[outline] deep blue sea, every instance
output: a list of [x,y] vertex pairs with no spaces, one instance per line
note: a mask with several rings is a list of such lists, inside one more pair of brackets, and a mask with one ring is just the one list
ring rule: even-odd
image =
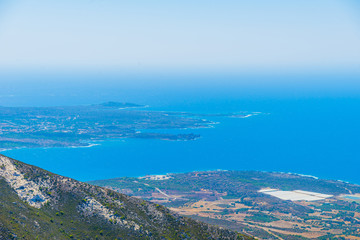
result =
[[203,170],[227,169],[232,170],[253,170],[289,172],[311,175],[323,178],[344,180],[360,184],[360,96],[357,88],[351,88],[347,91],[337,88],[335,83],[332,88],[307,88],[298,83],[284,88],[261,88],[254,85],[237,85],[232,81],[227,81],[223,84],[212,79],[208,87],[205,80],[192,87],[191,81],[174,84],[166,84],[164,79],[153,85],[134,80],[131,84],[120,84],[115,77],[110,81],[97,82],[98,76],[86,81],[75,82],[74,77],[61,84],[55,80],[50,82],[43,79],[26,82],[18,87],[9,82],[6,89],[0,90],[0,105],[9,106],[24,105],[33,106],[91,104],[107,101],[125,101],[150,105],[151,110],[174,111],[187,111],[197,113],[226,113],[244,111],[262,112],[263,114],[243,119],[233,118],[208,118],[219,123],[213,128],[203,129],[171,130],[175,132],[188,132],[199,133],[202,137],[195,141],[172,141],[131,139],[111,140],[99,142],[97,146],[86,148],[17,149],[3,152],[3,154],[46,169],[53,172],[83,181],[128,176],[134,176]]

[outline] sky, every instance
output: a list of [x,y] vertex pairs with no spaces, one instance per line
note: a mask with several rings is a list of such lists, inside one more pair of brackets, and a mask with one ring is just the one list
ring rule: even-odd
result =
[[228,71],[290,70],[305,71],[355,71],[360,68],[360,4],[355,0],[253,0],[249,1],[233,0],[190,0],[174,1],[156,0],[152,1],[144,0],[64,0],[60,1],[46,0],[0,0],[0,69],[81,69],[85,70],[102,69],[128,69],[195,70],[193,69]]

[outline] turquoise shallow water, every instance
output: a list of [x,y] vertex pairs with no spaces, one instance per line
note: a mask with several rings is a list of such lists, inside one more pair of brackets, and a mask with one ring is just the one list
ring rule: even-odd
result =
[[354,200],[360,200],[360,197],[350,196],[345,196],[343,197],[349,199]]
[[[105,141],[96,146],[89,148],[20,149],[3,152],[9,156],[54,172],[80,180],[89,180],[162,173],[220,169],[278,171],[314,175],[319,177],[360,183],[360,129],[359,125],[360,119],[360,76],[349,78],[339,75],[337,80],[332,76],[323,77],[319,80],[319,76],[303,79],[299,76],[280,79],[215,76],[201,79],[191,76],[169,80],[167,76],[159,76],[155,79],[126,79],[127,85],[122,82],[126,78],[118,76],[100,76],[90,77],[57,74],[49,76],[34,76],[32,81],[28,75],[23,76],[20,83],[11,78],[0,87],[0,106],[34,106],[91,104],[109,101],[127,101],[151,106],[151,110],[184,111],[199,113],[225,113],[243,111],[251,111],[269,113],[244,119],[226,118],[209,118],[220,123],[215,128],[171,131],[200,133],[202,137],[196,141],[178,142],[155,140],[128,139]],[[248,81],[248,85],[234,84],[243,81]]]

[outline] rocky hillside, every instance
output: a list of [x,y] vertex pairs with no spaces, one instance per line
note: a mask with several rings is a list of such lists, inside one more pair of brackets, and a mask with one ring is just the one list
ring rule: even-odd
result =
[[48,172],[42,169],[0,155],[0,239],[252,239],[241,234],[176,215],[163,206],[151,203],[134,197],[130,197],[101,187],[94,186]]

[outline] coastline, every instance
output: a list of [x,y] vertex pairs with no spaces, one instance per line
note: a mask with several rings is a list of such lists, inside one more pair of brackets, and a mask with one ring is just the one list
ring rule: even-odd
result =
[[[88,145],[76,146],[77,145],[69,146],[58,146],[40,147],[24,147],[6,148],[0,148],[0,154],[7,151],[10,151],[24,149],[48,149],[65,148],[63,149],[70,148],[88,148],[102,145],[97,143],[92,143],[88,142],[90,143]],[[90,141],[92,142],[98,142],[98,141]],[[103,140],[99,140],[99,142],[102,141],[105,141]]]
[[[131,176],[129,177],[141,179],[142,178],[152,176],[170,176],[178,174],[195,173],[201,173],[222,172],[229,172],[233,171],[240,172],[256,172],[271,173],[289,175],[293,175],[302,177],[307,178],[313,178],[311,179],[322,181],[320,180],[332,181],[341,182],[347,184],[355,185],[360,186],[360,183],[351,182],[340,180],[329,178],[321,178],[310,175],[306,175],[297,173],[287,172],[273,171],[253,170],[239,170],[219,169],[216,169],[212,170],[202,170],[182,171],[178,171],[163,173],[158,173],[142,175]],[[106,180],[110,180],[120,178],[125,178],[130,176],[120,176],[115,178],[101,179],[85,181],[86,182],[90,182]]]
[[[203,121],[203,125],[181,128],[163,128],[157,130],[165,130],[163,131],[172,130],[186,130],[207,129],[216,128],[214,126],[222,123],[218,121],[214,121],[203,118],[198,118],[206,116],[210,118],[212,117],[239,118],[246,118],[254,116],[261,114],[261,112],[251,112],[245,115],[240,115],[247,112],[234,113],[226,114],[203,114],[183,112],[171,111],[156,111],[160,112],[189,117],[190,118],[195,118]],[[8,151],[21,149],[26,148],[31,149],[38,148],[42,149],[59,148],[88,148],[100,145],[95,142],[99,142],[109,140],[116,140],[125,138],[132,139],[145,139],[140,137],[131,137],[124,136],[126,137],[119,137],[111,139],[103,139],[95,140],[87,142],[84,142],[84,145],[79,145],[83,143],[77,143],[61,146],[30,147],[26,146],[22,147],[6,148],[0,148],[0,153]],[[177,142],[186,141],[193,141],[197,140],[201,138],[200,136],[192,139],[173,139],[157,137],[151,137],[148,139],[156,139],[164,141],[179,141]],[[144,105],[142,106],[136,106],[117,108],[123,110],[125,109],[136,108],[150,108],[150,105]],[[146,132],[150,129],[142,129],[137,131],[136,133],[141,133]],[[163,133],[155,132],[153,133],[161,135]],[[173,134],[174,135],[181,135],[181,133]],[[234,116],[238,115],[240,116]]]

